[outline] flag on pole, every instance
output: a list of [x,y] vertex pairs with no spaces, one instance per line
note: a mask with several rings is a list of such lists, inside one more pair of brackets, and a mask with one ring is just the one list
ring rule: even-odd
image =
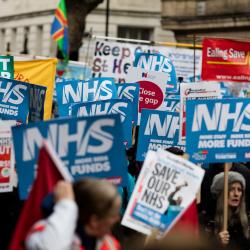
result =
[[57,42],[59,50],[61,51],[65,60],[68,60],[69,54],[69,39],[68,24],[66,8],[65,0],[60,0],[59,4],[55,12],[55,16],[54,20],[52,24],[51,31],[51,35],[53,39]]
[[24,243],[27,235],[33,224],[42,218],[42,213],[41,206],[42,202],[46,195],[52,192],[55,186],[58,181],[63,179],[68,181],[72,181],[72,177],[68,171],[63,165],[61,161],[56,154],[51,145],[47,142],[45,142],[43,147],[41,148],[38,161],[37,176],[34,182],[30,193],[28,198],[25,203],[21,213],[19,217],[15,231],[13,235],[10,243],[9,250],[25,250]]

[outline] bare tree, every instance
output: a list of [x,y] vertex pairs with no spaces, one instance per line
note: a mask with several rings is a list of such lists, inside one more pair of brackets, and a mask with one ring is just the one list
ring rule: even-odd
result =
[[104,1],[102,0],[66,0],[66,5],[68,18],[69,28],[69,36],[70,54],[69,56],[71,60],[78,60],[79,54],[79,50],[82,44],[82,41],[85,29],[86,16],[93,10],[101,3]]

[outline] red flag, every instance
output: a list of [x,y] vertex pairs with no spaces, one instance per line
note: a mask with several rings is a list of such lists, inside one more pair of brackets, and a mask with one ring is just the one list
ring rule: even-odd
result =
[[179,219],[170,231],[170,233],[175,233],[176,231],[187,232],[193,236],[198,236],[199,232],[199,224],[197,208],[196,201],[195,199],[191,204],[181,216]]
[[50,145],[46,141],[41,149],[39,155],[37,172],[37,176],[34,182],[30,193],[28,198],[25,203],[16,226],[15,231],[12,237],[12,241],[10,243],[9,250],[25,250],[24,242],[28,232],[34,223],[41,219],[42,217],[41,205],[42,201],[47,194],[52,192],[55,185],[59,180],[64,179],[71,181],[71,177],[66,168],[62,164],[62,163]]

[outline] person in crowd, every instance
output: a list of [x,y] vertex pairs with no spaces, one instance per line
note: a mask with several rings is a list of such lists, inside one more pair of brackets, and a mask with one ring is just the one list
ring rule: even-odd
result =
[[111,234],[111,227],[119,220],[120,214],[121,199],[116,189],[111,183],[101,180],[87,178],[75,182],[73,185],[64,181],[59,181],[55,187],[53,195],[55,203],[52,213],[47,218],[36,223],[31,229],[26,239],[26,248],[29,250],[38,250],[42,249],[51,250],[97,250],[115,250],[120,249],[120,244]]
[[211,193],[215,196],[217,200],[215,217],[214,222],[215,222],[213,230],[217,237],[220,243],[230,249],[250,249],[248,216],[247,218],[245,199],[245,194],[246,182],[244,178],[240,173],[229,171],[229,175],[228,177],[229,181],[228,204],[228,229],[223,232],[223,211],[224,199],[223,195],[224,183],[224,172],[220,173],[213,177],[213,181],[211,187]]

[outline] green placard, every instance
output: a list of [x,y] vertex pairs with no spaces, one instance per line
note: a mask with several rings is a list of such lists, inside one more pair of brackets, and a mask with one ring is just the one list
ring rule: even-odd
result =
[[0,76],[6,78],[10,79],[14,79],[14,63],[13,56],[0,56]]

